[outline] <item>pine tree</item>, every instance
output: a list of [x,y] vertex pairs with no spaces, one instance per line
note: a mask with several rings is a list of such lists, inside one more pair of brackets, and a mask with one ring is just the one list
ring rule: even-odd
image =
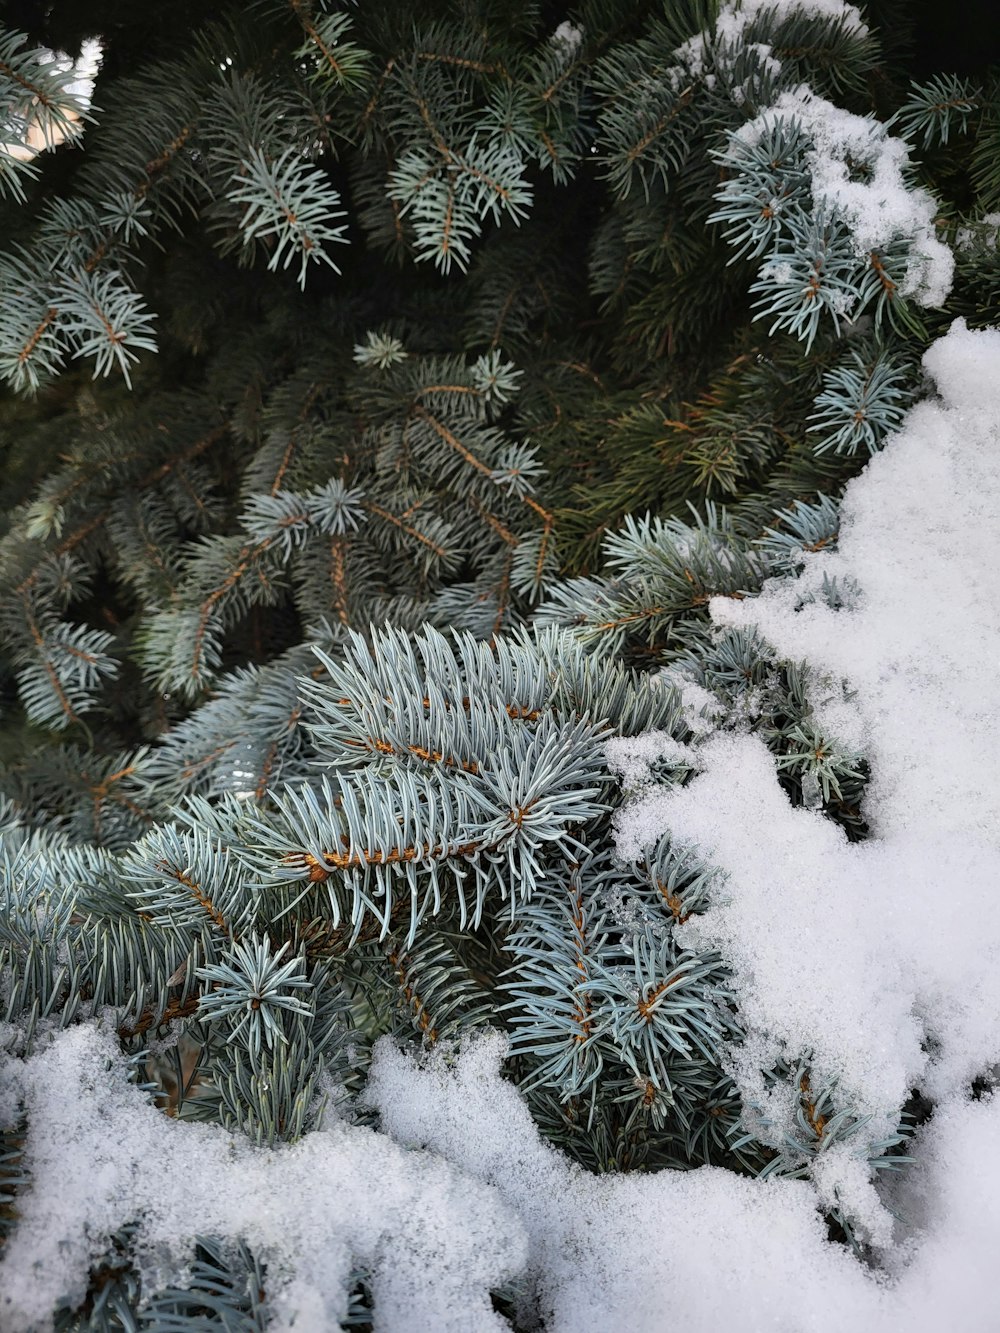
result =
[[[11,1071],[0,1080],[0,1275],[40,1169],[32,1125],[33,1071],[65,1034],[92,1029],[111,1041],[108,1080],[191,1130],[213,1125],[274,1155],[337,1120],[368,1134],[378,1125],[365,1085],[376,1042],[459,1058],[487,1028],[507,1034],[503,1070],[548,1142],[596,1175],[719,1167],[742,1178],[823,1181],[827,1163],[846,1153],[868,1179],[907,1167],[909,1138],[930,1107],[920,1088],[880,1120],[804,1046],[754,1069],[756,1102],[739,1072],[755,1055],[729,956],[683,929],[728,892],[712,859],[664,831],[623,853],[621,821],[646,792],[690,786],[707,736],[750,734],[767,748],[790,806],[822,816],[851,847],[868,839],[869,758],[824,723],[832,684],[820,669],[777,648],[737,611],[838,547],[842,490],[901,427],[924,389],[920,358],[959,315],[975,329],[1000,321],[1000,87],[994,78],[909,80],[899,6],[810,0],[550,5],[266,0],[129,15],[103,4],[38,17],[35,32],[0,28],[0,363],[3,433],[0,1031]],[[36,1279],[57,1329],[291,1328],[278,1253],[195,1223],[172,1256],[150,1255],[153,1202],[136,1193],[132,1212],[73,1239],[76,1269]],[[387,1263],[359,1241],[324,1317],[345,1327],[394,1328]],[[524,1273],[497,1282],[475,1328],[545,1326],[544,1294]],[[825,1193],[830,1242],[873,1264],[878,1248],[853,1196]],[[847,576],[825,577],[801,603],[851,611],[866,593]],[[72,62],[85,38],[101,43],[92,101],[80,94]],[[6,1307],[12,1330],[41,1317],[28,1282]]]

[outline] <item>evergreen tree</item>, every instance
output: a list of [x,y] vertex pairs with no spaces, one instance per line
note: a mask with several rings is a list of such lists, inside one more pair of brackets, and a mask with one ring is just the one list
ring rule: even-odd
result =
[[[462,1059],[487,1028],[507,1034],[503,1069],[544,1137],[589,1173],[684,1172],[708,1164],[741,1177],[813,1181],[835,1246],[877,1265],[878,1237],[850,1189],[828,1187],[829,1163],[849,1156],[867,1181],[909,1163],[908,1141],[932,1103],[922,1087],[879,1116],[805,1044],[759,1059],[730,956],[686,928],[728,893],[720,868],[692,843],[656,829],[626,848],[622,821],[652,787],[680,793],[700,774],[706,738],[750,734],[767,748],[789,806],[823,817],[851,847],[869,839],[870,756],[829,725],[830,674],[772,641],[738,610],[838,549],[841,496],[924,393],[920,358],[959,315],[975,329],[1000,321],[1000,86],[994,76],[908,78],[905,6],[873,0],[865,13],[838,0],[588,0],[579,6],[260,0],[257,4],[42,7],[0,32],[0,363],[3,433],[0,1037],[10,1060],[0,1088],[0,1266],[11,1329],[35,1327],[41,1298],[12,1275],[20,1219],[41,1176],[34,1073],[68,1030],[110,1034],[108,1085],[196,1131],[210,1124],[275,1155],[336,1121],[369,1135],[379,1124],[366,1082],[377,1041]],[[155,1202],[137,1192],[125,1214],[71,1238],[75,1269],[36,1278],[59,1330],[403,1326],[383,1252],[357,1241],[323,1315],[283,1307],[281,1255],[195,1221],[170,1259],[150,1250]],[[543,1288],[522,1272],[494,1282],[490,1305],[455,1328],[546,1326]],[[852,612],[866,592],[843,570],[808,588],[801,605]],[[100,44],[92,101],[72,64],[86,39]]]

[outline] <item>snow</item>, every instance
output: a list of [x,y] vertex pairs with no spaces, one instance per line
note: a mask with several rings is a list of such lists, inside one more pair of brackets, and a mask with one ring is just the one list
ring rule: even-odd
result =
[[691,74],[701,76],[706,66],[710,43],[715,46],[717,58],[727,51],[734,52],[751,45],[758,51],[763,66],[777,74],[782,66],[765,44],[744,42],[744,34],[763,12],[771,13],[779,23],[795,14],[811,17],[841,19],[847,31],[864,37],[869,30],[857,8],[840,0],[741,0],[732,0],[721,6],[716,20],[714,38],[707,38],[701,33],[696,34],[674,52],[675,58],[683,62]]
[[751,1180],[711,1166],[688,1172],[591,1176],[542,1141],[516,1091],[498,1075],[504,1040],[496,1033],[469,1045],[456,1061],[441,1053],[420,1067],[385,1041],[378,1046],[368,1094],[381,1111],[383,1125],[396,1140],[439,1153],[477,1182],[494,1187],[527,1233],[530,1275],[537,1281],[545,1333],[662,1333],[673,1327],[689,1333],[712,1333],[721,1328],[778,1333],[825,1333],[835,1327],[867,1333],[936,1333],[943,1327],[983,1333],[996,1329],[993,1271],[1000,1210],[1000,1101],[948,1102],[920,1136],[920,1164],[905,1177],[923,1228],[896,1255],[896,1283],[880,1282],[842,1247],[829,1243],[811,1186],[803,1180]]
[[663,1333],[668,1326],[709,1333],[721,1327],[782,1333],[825,1333],[832,1325],[874,1333],[990,1332],[995,1329],[993,1260],[1000,1221],[1000,1102],[951,1100],[939,1107],[916,1145],[920,1164],[901,1178],[899,1204],[920,1222],[909,1243],[888,1255],[892,1283],[878,1280],[842,1247],[829,1243],[812,1186],[804,1180],[753,1180],[713,1167],[653,1174],[590,1175],[542,1140],[518,1091],[499,1074],[506,1039],[494,1032],[467,1042],[460,1054],[440,1048],[419,1064],[384,1039],[377,1046],[367,1097],[380,1113],[383,1133],[338,1123],[270,1153],[213,1126],[176,1123],[152,1108],[127,1079],[114,1039],[87,1024],[57,1034],[48,1047],[1,1077],[19,1082],[34,1123],[26,1149],[36,1184],[17,1199],[21,1217],[0,1262],[0,1325],[9,1333],[49,1329],[52,1291],[79,1295],[103,1235],[139,1215],[143,1277],[153,1284],[181,1278],[191,1232],[244,1236],[266,1264],[272,1328],[309,1333],[335,1328],[345,1308],[345,1284],[352,1260],[373,1264],[376,1333],[483,1333],[510,1327],[491,1307],[490,1289],[521,1278],[537,1283],[538,1305],[518,1311],[525,1322],[540,1315],[546,1333]]
[[564,19],[556,28],[551,38],[552,42],[562,46],[567,54],[575,56],[583,44],[583,29]]
[[130,1084],[114,1033],[81,1024],[55,1036],[48,1047],[22,1063],[11,1060],[0,1073],[0,1105],[16,1090],[30,1118],[25,1153],[33,1185],[17,1195],[18,1220],[0,1259],[0,1327],[7,1333],[37,1333],[52,1328],[52,1307],[59,1294],[82,1300],[89,1266],[105,1251],[107,1237],[126,1222],[140,1219],[138,1250],[143,1281],[153,1290],[181,1277],[196,1234],[243,1238],[267,1264],[271,1329],[311,1333],[336,1327],[346,1308],[348,1275],[353,1261],[373,1266],[380,1329],[470,1333],[506,1327],[492,1311],[488,1290],[525,1264],[523,1230],[492,1188],[468,1189],[467,1178],[437,1157],[404,1151],[384,1135],[336,1121],[293,1144],[269,1152],[216,1126],[176,1122],[158,1111]]
[[[718,947],[734,970],[733,984],[750,1039],[733,1060],[732,1074],[749,1102],[768,1102],[760,1071],[782,1055],[810,1052],[818,1077],[837,1079],[847,1105],[873,1117],[869,1138],[890,1132],[912,1087],[941,1104],[960,1105],[973,1080],[1000,1063],[1000,790],[994,757],[1000,747],[1000,606],[994,593],[1000,499],[1000,331],[971,332],[960,319],[923,357],[940,395],[919,405],[844,494],[838,551],[811,555],[800,578],[771,580],[757,599],[713,599],[711,613],[717,625],[755,627],[781,658],[804,663],[816,674],[816,722],[825,735],[865,754],[872,773],[863,808],[873,836],[855,845],[817,810],[792,808],[778,784],[775,762],[761,740],[745,731],[715,732],[694,748],[701,771],[686,788],[643,788],[618,817],[618,851],[630,859],[668,830],[675,844],[693,846],[728,878],[725,896],[678,932],[693,947]],[[842,1162],[824,1162],[817,1185],[851,1205],[875,1242],[887,1243],[891,1218],[848,1153]],[[833,610],[820,598],[807,600],[825,577],[856,580],[863,594],[853,610]]]
[[[908,143],[887,133],[884,125],[872,117],[855,115],[814,94],[805,84],[781,93],[772,105],[734,132],[734,137],[753,145],[775,122],[798,120],[813,144],[804,156],[811,176],[813,203],[844,219],[849,228],[860,259],[900,241],[908,242],[910,253],[903,293],[925,306],[941,306],[950,291],[955,261],[950,248],[937,238],[934,224],[938,206],[926,190],[905,182],[910,163]],[[851,179],[860,164],[867,168],[866,179]]]
[[724,709],[717,696],[679,671],[665,669],[655,678],[662,682],[664,686],[672,686],[680,695],[681,717],[686,727],[697,737],[713,729],[713,721],[723,713]]
[[794,14],[816,17],[842,20],[848,30],[863,35],[869,31],[857,7],[838,0],[743,0],[738,6],[731,4],[724,5],[720,12],[720,22],[737,27],[740,33],[762,13],[767,12],[780,22]]
[[693,751],[673,738],[668,732],[651,731],[634,738],[615,737],[605,741],[605,755],[609,769],[618,775],[623,788],[633,789],[653,781],[652,768],[654,764],[666,764],[678,767],[691,767],[694,757]]

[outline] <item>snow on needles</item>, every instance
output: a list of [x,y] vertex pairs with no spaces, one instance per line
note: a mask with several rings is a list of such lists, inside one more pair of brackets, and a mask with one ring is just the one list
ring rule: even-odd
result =
[[773,104],[733,133],[734,138],[753,145],[776,123],[798,121],[812,145],[805,155],[814,206],[842,218],[848,226],[859,258],[898,242],[908,243],[908,262],[901,292],[923,306],[941,306],[951,289],[955,259],[948,245],[937,239],[935,228],[936,204],[929,192],[906,182],[905,173],[910,164],[908,143],[887,133],[884,125],[871,116],[862,117],[844,110],[802,86],[781,93]]
[[0,1265],[0,1325],[9,1333],[38,1333],[50,1327],[53,1292],[81,1297],[89,1264],[104,1251],[103,1238],[130,1219],[141,1220],[137,1255],[151,1288],[182,1277],[194,1233],[244,1237],[266,1265],[272,1329],[327,1333],[343,1314],[351,1259],[373,1265],[376,1333],[484,1333],[510,1327],[491,1307],[490,1289],[523,1275],[537,1281],[538,1305],[517,1312],[527,1327],[538,1317],[547,1333],[664,1333],[669,1327],[704,1333],[728,1326],[749,1333],[827,1333],[834,1309],[838,1326],[870,1333],[992,1332],[995,1327],[993,1269],[1000,1211],[995,1165],[1000,1158],[1000,1102],[952,1100],[938,1109],[916,1144],[924,1166],[903,1178],[909,1193],[902,1205],[923,1224],[910,1250],[900,1250],[896,1285],[878,1282],[841,1246],[830,1244],[811,1184],[800,1180],[752,1180],[713,1166],[692,1171],[592,1176],[542,1140],[517,1090],[499,1074],[506,1043],[497,1032],[469,1041],[458,1057],[440,1048],[421,1065],[383,1039],[377,1046],[367,1097],[381,1113],[384,1134],[335,1123],[290,1147],[263,1151],[217,1127],[169,1121],[129,1084],[113,1038],[84,1024],[60,1033],[17,1074],[32,1122],[26,1149],[34,1185],[18,1197],[19,1220]]
[[[401,1142],[432,1150],[468,1174],[468,1180],[496,1190],[517,1218],[528,1242],[528,1272],[538,1282],[539,1307],[518,1311],[519,1322],[533,1328],[537,1317],[546,1333],[660,1333],[712,1333],[727,1328],[749,1333],[826,1333],[833,1328],[865,1333],[939,1333],[942,1328],[971,1333],[995,1333],[994,1266],[1000,1222],[1000,1101],[948,1102],[919,1135],[916,1150],[926,1165],[908,1175],[911,1196],[903,1205],[924,1224],[911,1246],[899,1249],[898,1280],[891,1286],[877,1280],[841,1246],[830,1243],[810,1183],[800,1180],[754,1180],[708,1165],[693,1171],[591,1175],[543,1142],[516,1090],[498,1074],[505,1040],[495,1033],[470,1044],[456,1062],[440,1051],[421,1068],[385,1040],[378,1045],[368,1092],[390,1134]],[[469,1319],[469,1331],[488,1327]]]
[[[746,44],[746,31],[764,12],[778,22],[792,15],[841,20],[846,30],[861,36],[869,32],[857,7],[839,0],[738,0],[721,5],[716,19],[713,36],[697,33],[675,51],[675,56],[684,62],[692,74],[701,74],[708,59],[708,45],[714,40],[735,51]],[[775,59],[775,68],[780,70],[780,63]]]
[[[810,1180],[750,1179],[719,1168],[591,1176],[542,1140],[518,1091],[500,1075],[505,1038],[493,1032],[417,1062],[384,1039],[377,1046],[366,1098],[381,1114],[382,1133],[335,1120],[292,1145],[265,1151],[219,1127],[170,1121],[131,1084],[113,1033],[90,1023],[57,1033],[30,1058],[0,1067],[0,1107],[23,1102],[28,1122],[24,1152],[32,1184],[17,1195],[19,1218],[0,1261],[0,1327],[16,1333],[52,1328],[52,1302],[84,1295],[88,1270],[119,1226],[139,1222],[138,1257],[147,1291],[182,1277],[196,1233],[244,1239],[267,1266],[272,1328],[316,1331],[337,1327],[352,1262],[371,1266],[378,1333],[478,1333],[510,1327],[491,1304],[490,1289],[531,1277],[539,1305],[519,1311],[520,1322],[556,1333],[769,1330],[773,1333],[824,1333],[832,1324],[864,1333],[991,1333],[996,1328],[994,1266],[1000,1231],[1000,1097],[969,1098],[970,1080],[1000,1062],[1000,711],[1000,607],[993,588],[1000,552],[1000,332],[970,332],[959,320],[923,359],[941,395],[919,405],[844,495],[839,550],[812,556],[800,578],[773,580],[757,599],[713,601],[717,624],[756,626],[779,654],[855,691],[854,701],[818,705],[819,724],[865,754],[873,772],[864,808],[873,836],[853,845],[819,811],[792,808],[778,784],[773,758],[759,740],[699,715],[705,729],[686,750],[654,732],[630,754],[619,744],[608,758],[637,792],[620,819],[619,850],[628,858],[668,830],[728,874],[726,896],[679,930],[691,943],[723,950],[749,1036],[732,1071],[750,1101],[766,1099],[759,1071],[778,1055],[812,1051],[812,1068],[839,1081],[877,1129],[891,1129],[912,1086],[936,1104],[889,1196],[895,1223],[850,1141],[821,1156]],[[879,1260],[878,1275],[828,1238],[820,1210],[838,1202],[855,1216]],[[855,609],[837,611],[810,596],[825,575],[856,579],[863,593]],[[685,788],[650,786],[655,765],[678,761],[701,768]]]
[[351,1263],[372,1265],[379,1329],[462,1333],[507,1327],[492,1310],[488,1290],[522,1267],[526,1259],[521,1226],[492,1189],[470,1189],[467,1178],[437,1157],[406,1152],[384,1135],[336,1121],[287,1147],[263,1150],[219,1127],[171,1121],[130,1083],[115,1033],[82,1024],[60,1033],[29,1060],[0,1066],[0,1104],[13,1092],[22,1100],[29,1120],[24,1155],[32,1185],[17,1195],[18,1224],[3,1248],[0,1264],[0,1327],[7,1333],[37,1333],[53,1327],[52,1308],[61,1295],[78,1304],[86,1293],[89,1268],[107,1252],[109,1236],[129,1221],[139,1222],[136,1250],[145,1291],[156,1290],[180,1279],[193,1254],[194,1234],[245,1240],[268,1267],[269,1330],[320,1333],[336,1328],[345,1313]]
[[716,32],[727,40],[736,43],[741,39],[746,28],[764,13],[778,22],[791,15],[797,15],[841,20],[847,30],[862,36],[869,31],[857,7],[840,0],[743,0],[721,6],[716,25]]
[[[815,709],[823,733],[865,754],[872,774],[863,806],[872,837],[854,845],[818,811],[792,808],[779,786],[773,757],[754,735],[718,732],[697,747],[703,772],[684,788],[644,790],[619,818],[619,850],[628,858],[668,830],[676,843],[697,845],[705,858],[728,875],[727,896],[679,932],[691,946],[720,948],[731,966],[742,1020],[751,1034],[732,1072],[750,1101],[767,1101],[759,1070],[782,1054],[811,1053],[814,1070],[839,1081],[851,1105],[874,1118],[871,1138],[891,1129],[913,1087],[960,1118],[971,1081],[1000,1063],[1000,786],[995,756],[1000,750],[1000,608],[994,588],[1000,550],[1000,331],[970,332],[959,319],[923,358],[941,396],[914,407],[901,429],[846,489],[838,551],[812,555],[799,579],[773,579],[755,600],[714,599],[710,609],[717,625],[756,627],[782,659],[806,663],[818,681],[846,682],[853,695],[849,705],[836,687]],[[892,1222],[865,1180],[845,1161],[841,1176],[831,1167],[828,1188],[860,1216],[872,1239],[885,1244]],[[854,610],[837,610],[812,597],[827,576],[854,579],[863,592]]]
[[[730,134],[730,148],[719,157],[724,166],[741,145],[755,145],[776,126],[799,125],[808,146],[803,155],[814,212],[821,218],[840,220],[846,228],[858,259],[867,264],[872,253],[896,250],[898,259],[905,255],[905,273],[899,285],[900,294],[926,307],[940,307],[951,289],[955,261],[950,247],[938,238],[935,226],[937,207],[931,193],[906,178],[911,169],[910,146],[874,117],[853,114],[818,95],[804,83],[779,92],[771,103]],[[714,87],[719,64],[727,66],[749,50],[756,51],[760,66],[778,80],[783,65],[776,50],[767,44],[750,42],[753,24],[765,13],[779,23],[794,16],[837,21],[843,31],[862,38],[869,32],[857,8],[840,0],[733,0],[721,6],[712,34],[698,33],[673,52],[679,65],[678,88],[690,78],[701,78]],[[779,285],[788,281],[784,260],[773,257],[765,262],[763,277],[772,277]],[[747,96],[746,85],[731,84],[730,96],[741,104]],[[780,194],[770,202],[776,214],[790,207]],[[760,89],[753,100],[759,105]]]

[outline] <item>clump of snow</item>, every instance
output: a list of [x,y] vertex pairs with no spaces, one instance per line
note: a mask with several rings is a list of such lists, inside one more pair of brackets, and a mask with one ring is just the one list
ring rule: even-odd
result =
[[38,1333],[52,1326],[52,1308],[60,1296],[83,1299],[90,1265],[103,1254],[109,1236],[128,1221],[139,1221],[139,1265],[147,1291],[178,1279],[191,1255],[194,1233],[244,1239],[268,1267],[268,1302],[276,1331],[334,1329],[345,1312],[351,1262],[373,1265],[380,1329],[478,1331],[506,1327],[492,1309],[488,1290],[524,1266],[524,1228],[492,1188],[478,1186],[438,1158],[402,1150],[382,1134],[336,1121],[292,1145],[267,1151],[216,1126],[177,1122],[164,1116],[131,1084],[114,1033],[81,1024],[56,1035],[49,1046],[25,1062],[10,1061],[0,1074],[0,1105],[15,1091],[29,1118],[24,1154],[32,1185],[17,1194],[18,1220],[0,1259],[0,1326],[8,1333]]
[[714,721],[725,711],[716,695],[679,671],[671,670],[662,670],[656,678],[665,685],[674,687],[680,695],[681,703],[681,717],[686,727],[697,737],[713,730]]
[[606,764],[619,778],[624,788],[634,789],[654,781],[653,766],[666,765],[685,768],[697,766],[698,761],[692,748],[677,741],[667,732],[651,731],[636,737],[611,737],[605,743]]
[[83,1024],[54,1035],[50,1045],[27,1061],[7,1064],[0,1081],[16,1089],[30,1117],[25,1152],[33,1183],[16,1197],[20,1217],[0,1261],[0,1325],[7,1333],[52,1328],[51,1307],[59,1294],[80,1299],[89,1266],[123,1222],[139,1220],[139,1263],[148,1290],[182,1277],[193,1233],[243,1237],[266,1264],[272,1329],[311,1331],[338,1327],[352,1261],[373,1266],[377,1333],[482,1332],[510,1327],[492,1308],[489,1291],[503,1283],[525,1292],[520,1318],[551,1333],[663,1333],[665,1316],[688,1333],[712,1333],[721,1327],[793,1333],[826,1333],[834,1309],[839,1326],[871,1333],[937,1333],[942,1327],[989,1333],[995,1328],[992,1260],[1000,1227],[1000,1101],[948,1099],[919,1134],[916,1166],[900,1179],[894,1204],[915,1223],[906,1243],[884,1250],[885,1282],[828,1239],[820,1210],[825,1191],[804,1180],[754,1180],[717,1168],[594,1176],[542,1140],[524,1100],[499,1073],[507,1042],[498,1032],[467,1041],[459,1054],[439,1048],[420,1065],[385,1038],[377,1044],[367,1097],[381,1114],[382,1134],[337,1122],[291,1146],[263,1151],[215,1126],[179,1123],[163,1116],[128,1082],[114,1036]]
[[528,1237],[528,1275],[537,1292],[537,1309],[518,1313],[539,1316],[546,1333],[661,1333],[669,1326],[700,1333],[726,1328],[794,1333],[824,1333],[832,1327],[875,1333],[936,1333],[943,1327],[978,1333],[995,1329],[993,1259],[1000,1218],[1000,1102],[949,1103],[920,1136],[920,1164],[906,1182],[911,1213],[920,1215],[921,1228],[895,1254],[894,1286],[877,1279],[843,1247],[829,1243],[811,1183],[799,1180],[753,1180],[710,1166],[693,1171],[591,1176],[541,1140],[524,1102],[498,1074],[505,1040],[497,1033],[468,1044],[457,1060],[438,1052],[420,1067],[385,1040],[378,1044],[368,1093],[393,1139],[440,1154],[475,1182],[493,1186],[520,1220]]
[[583,31],[580,27],[573,25],[569,20],[564,20],[556,28],[551,38],[552,42],[563,47],[567,54],[575,56],[582,45],[583,39]]
[[67,86],[69,91],[80,99],[85,110],[90,105],[94,84],[102,62],[103,50],[100,41],[94,38],[86,38],[82,43],[79,57],[74,61],[64,60],[63,68],[72,69],[74,78]]
[[760,270],[760,277],[768,279],[778,285],[786,284],[792,280],[793,272],[790,261],[773,258],[762,263]]
[[860,259],[902,240],[908,243],[910,255],[902,292],[924,306],[941,306],[951,289],[955,260],[949,247],[937,238],[934,223],[937,207],[929,191],[906,183],[910,149],[905,140],[888,135],[884,125],[871,116],[862,117],[839,108],[803,85],[781,93],[772,105],[734,132],[734,137],[752,145],[777,122],[798,121],[812,143],[804,158],[811,177],[813,205],[845,220]]

